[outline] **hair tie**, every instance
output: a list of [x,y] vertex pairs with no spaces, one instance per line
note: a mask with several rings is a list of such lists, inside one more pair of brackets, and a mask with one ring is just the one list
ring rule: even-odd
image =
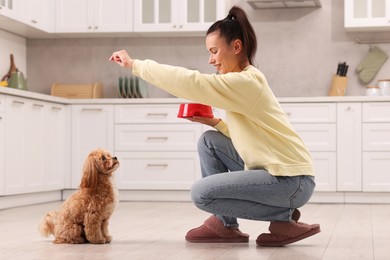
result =
[[229,14],[226,18],[226,19],[231,20],[235,20],[235,18],[233,14]]

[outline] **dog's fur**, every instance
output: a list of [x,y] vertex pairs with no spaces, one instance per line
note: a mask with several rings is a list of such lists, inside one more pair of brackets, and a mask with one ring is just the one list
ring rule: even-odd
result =
[[108,152],[102,149],[97,149],[89,154],[84,165],[83,174],[79,190],[72,194],[63,204],[59,211],[52,211],[46,214],[41,223],[39,228],[42,235],[47,237],[52,234],[55,238],[54,243],[70,243],[72,244],[89,243],[97,244],[110,243],[112,238],[109,234],[108,227],[109,219],[113,212],[118,200],[118,193],[113,182],[113,173],[119,166],[119,162],[116,157],[112,157]]

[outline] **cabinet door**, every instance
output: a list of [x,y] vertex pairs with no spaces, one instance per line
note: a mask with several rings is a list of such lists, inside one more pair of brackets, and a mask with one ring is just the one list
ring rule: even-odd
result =
[[26,189],[26,177],[25,173],[27,168],[26,161],[26,152],[25,147],[27,135],[25,131],[29,131],[27,124],[27,104],[25,99],[14,97],[7,97],[6,101],[7,111],[7,118],[6,131],[7,135],[5,147],[6,147],[5,160],[7,162],[5,165],[5,194],[10,195],[19,193],[28,192]]
[[94,27],[94,23],[93,18],[95,9],[94,8],[94,0],[56,0],[56,32],[92,32]]
[[328,192],[332,191],[335,192],[336,190],[336,152],[311,152],[313,160],[315,175],[315,180],[316,184],[315,191]]
[[65,178],[66,160],[67,156],[66,151],[66,142],[70,142],[66,134],[65,128],[66,118],[65,106],[60,104],[48,104],[45,111],[44,132],[43,130],[45,143],[44,150],[44,177],[45,183],[44,190],[57,190],[65,188]]
[[177,31],[179,24],[179,13],[181,12],[179,9],[179,1],[175,0],[134,0],[134,32],[162,32]]
[[28,0],[28,13],[24,19],[27,24],[36,28],[43,30],[47,32],[54,32],[54,28],[55,6],[53,0]]
[[14,0],[0,0],[0,15],[4,15],[4,16],[13,18],[14,14],[15,16],[14,5]]
[[363,192],[390,192],[390,176],[389,172],[390,166],[390,152],[363,152]]
[[72,105],[71,117],[72,125],[71,133],[72,139],[71,152],[72,150],[71,159],[71,188],[77,188],[80,183],[84,162],[90,152],[97,148],[103,148],[108,150],[113,154],[113,130],[114,126],[113,115],[113,105]]
[[183,0],[185,1],[180,1],[181,5],[181,14],[179,27],[181,27],[185,31],[206,31],[214,22],[223,18],[226,16],[225,9],[225,0]]
[[344,0],[345,6],[344,10],[345,14],[345,27],[352,29],[374,28],[385,29],[390,26],[390,20],[389,22],[390,14],[390,0]]
[[362,139],[361,141],[362,132],[361,128],[362,120],[361,103],[338,103],[337,106],[337,191],[362,191],[362,167],[361,163],[362,159]]
[[4,113],[0,111],[0,196],[4,195],[5,191],[5,113]]
[[133,32],[133,0],[100,0],[95,2],[94,23],[94,30],[101,32]]

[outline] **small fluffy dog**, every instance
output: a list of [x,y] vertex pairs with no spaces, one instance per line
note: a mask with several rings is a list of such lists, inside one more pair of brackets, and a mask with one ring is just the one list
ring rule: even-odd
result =
[[89,154],[85,162],[83,170],[83,174],[79,190],[74,193],[64,202],[59,211],[52,211],[46,214],[41,223],[39,228],[42,235],[48,237],[51,233],[55,238],[54,243],[70,243],[72,244],[89,243],[97,244],[110,243],[112,238],[109,234],[108,227],[109,219],[113,212],[118,200],[118,192],[114,185],[112,176],[114,172],[119,166],[119,162],[116,157],[112,157],[108,152],[102,149],[97,149]]

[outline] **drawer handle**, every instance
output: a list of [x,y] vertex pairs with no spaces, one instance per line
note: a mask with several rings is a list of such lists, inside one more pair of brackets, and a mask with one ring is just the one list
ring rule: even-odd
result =
[[50,109],[54,110],[58,110],[58,111],[63,109],[59,107],[53,107]]
[[147,168],[167,168],[168,166],[168,164],[147,164]]
[[147,141],[167,141],[168,139],[168,137],[147,137]]
[[24,105],[24,102],[20,101],[13,100],[13,103],[16,104],[20,105]]
[[147,117],[166,117],[169,115],[166,113],[147,113]]
[[286,114],[289,118],[292,114],[291,112],[286,112]]
[[33,107],[42,108],[45,106],[41,104],[33,104]]
[[100,108],[82,108],[82,111],[89,111],[94,112],[92,111],[99,112],[100,112],[104,109]]

